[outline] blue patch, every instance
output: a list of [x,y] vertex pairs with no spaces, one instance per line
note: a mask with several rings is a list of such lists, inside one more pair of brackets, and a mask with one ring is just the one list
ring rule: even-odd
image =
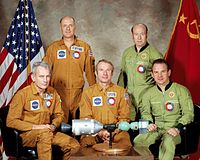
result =
[[94,101],[95,106],[96,105],[100,105],[102,101],[101,100],[100,98],[95,98]]
[[40,104],[36,101],[32,102],[32,107],[33,109],[37,109],[39,105]]
[[58,52],[58,56],[61,58],[65,57],[66,56],[65,53],[66,55],[65,51],[62,50]]

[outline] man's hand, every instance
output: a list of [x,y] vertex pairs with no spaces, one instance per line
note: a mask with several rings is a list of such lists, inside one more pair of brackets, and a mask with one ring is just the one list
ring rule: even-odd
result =
[[56,130],[56,126],[52,124],[50,126],[51,131],[54,132]]
[[149,132],[156,131],[157,129],[157,125],[155,124],[149,124],[147,128]]
[[167,132],[168,134],[174,137],[180,134],[180,131],[176,128],[170,128]]
[[109,141],[110,133],[106,130],[101,130],[98,134],[99,137],[106,143],[110,142]]
[[55,131],[56,127],[55,126],[51,124],[52,125],[46,124],[44,125],[33,125],[32,129],[48,129],[52,131],[52,132]]

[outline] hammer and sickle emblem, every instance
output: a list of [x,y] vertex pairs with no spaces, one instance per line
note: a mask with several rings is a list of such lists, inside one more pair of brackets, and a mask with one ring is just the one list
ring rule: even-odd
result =
[[[190,38],[195,39],[199,39],[199,44],[200,42],[200,29],[199,31],[200,25],[198,27],[197,20],[193,20],[192,23],[188,24],[190,23],[187,24],[187,28],[188,36],[189,34]],[[189,26],[192,25],[195,24],[197,32],[197,34],[192,33],[190,30]]]

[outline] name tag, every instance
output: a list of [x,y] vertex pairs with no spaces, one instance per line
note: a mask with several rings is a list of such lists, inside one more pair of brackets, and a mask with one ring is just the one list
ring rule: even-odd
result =
[[43,95],[43,97],[46,101],[47,100],[53,99],[53,94],[49,93],[47,93]]
[[84,52],[84,48],[82,47],[77,46],[73,45],[75,46],[71,46],[71,50],[79,52]]
[[115,92],[107,92],[107,97],[116,97],[117,95],[117,93]]

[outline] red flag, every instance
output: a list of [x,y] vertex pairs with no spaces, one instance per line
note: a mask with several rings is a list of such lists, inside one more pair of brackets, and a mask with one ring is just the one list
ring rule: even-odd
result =
[[4,45],[0,54],[0,108],[3,106],[8,105],[15,92],[27,83],[28,79],[28,76],[30,72],[30,66],[36,61],[41,61],[44,55],[44,51],[41,40],[39,31],[34,12],[31,0],[20,0],[14,17],[11,23]]
[[200,18],[198,9],[195,0],[181,0],[180,6],[176,22],[174,29],[172,33],[171,39],[165,58],[168,62],[172,70],[172,74],[171,76],[172,80],[181,84],[187,87],[190,91],[192,95],[193,101],[196,104],[200,105]]

